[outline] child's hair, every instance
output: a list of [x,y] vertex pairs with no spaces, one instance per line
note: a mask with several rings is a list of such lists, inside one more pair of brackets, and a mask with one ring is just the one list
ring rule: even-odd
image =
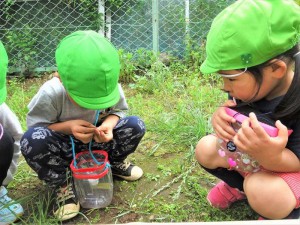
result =
[[290,87],[288,91],[275,110],[275,117],[278,119],[283,119],[300,118],[300,93],[299,89],[300,85],[300,58],[299,51],[299,46],[297,46],[292,49],[291,50],[286,52],[283,56],[285,57],[294,58],[295,63],[294,68],[294,76]]
[[[300,57],[299,50],[299,46],[297,45],[289,50],[273,58],[274,59],[280,59],[284,61],[289,65],[293,62],[295,62],[294,75],[291,85],[288,91],[279,104],[276,108],[273,114],[274,119],[280,119],[282,120],[294,118],[300,118],[300,93],[299,89],[300,85]],[[262,83],[262,78],[261,69],[267,66],[269,67],[271,59],[266,62],[262,64],[248,68],[248,71],[252,73],[258,85],[258,89],[256,93],[252,99],[254,99],[259,91],[260,87]],[[299,99],[299,101],[296,100]]]

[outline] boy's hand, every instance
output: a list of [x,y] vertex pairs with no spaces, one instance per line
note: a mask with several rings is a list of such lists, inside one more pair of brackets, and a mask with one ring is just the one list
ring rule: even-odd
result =
[[71,131],[75,138],[83,142],[84,143],[88,143],[92,140],[96,127],[92,124],[86,121],[82,120],[73,120],[68,122],[72,123],[71,124],[70,129],[71,127]]
[[225,107],[231,107],[236,105],[233,100],[229,100],[225,102],[223,106],[218,108],[214,113],[212,117],[212,124],[214,131],[217,136],[218,137],[226,141],[232,140],[232,139],[236,133],[235,131],[230,124],[236,122],[236,121],[233,117],[228,115],[225,110]]
[[111,114],[113,115],[108,115],[99,127],[96,128],[94,134],[94,140],[97,142],[108,142],[112,140],[113,138],[113,129],[116,125],[119,120],[119,117],[115,115]]
[[95,129],[94,134],[94,140],[97,142],[102,142],[100,143],[107,142],[108,142],[112,140],[113,139],[113,135],[112,128],[108,126],[102,125],[100,126],[99,127]]

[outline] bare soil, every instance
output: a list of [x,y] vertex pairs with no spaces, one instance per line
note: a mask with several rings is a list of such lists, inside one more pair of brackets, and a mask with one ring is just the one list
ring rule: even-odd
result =
[[[212,209],[205,199],[207,194],[207,190],[212,187],[217,180],[203,172],[198,165],[192,166],[190,162],[186,162],[185,158],[187,154],[188,149],[184,149],[174,152],[174,147],[170,146],[164,146],[165,150],[158,151],[154,153],[149,153],[156,147],[155,137],[149,137],[147,132],[136,152],[129,157],[131,161],[142,168],[144,172],[144,176],[140,180],[133,182],[128,182],[117,179],[114,179],[114,193],[112,201],[110,205],[103,209],[81,209],[80,214],[76,217],[68,221],[63,222],[62,224],[108,224],[138,222],[171,222],[186,221],[191,222],[208,221],[237,220],[252,219],[258,216],[251,211],[245,203],[237,204],[229,211],[224,212]],[[48,203],[53,198],[49,197],[51,190],[44,185],[37,177],[34,171],[30,169],[23,158],[21,156],[19,168],[14,180],[9,186],[11,196],[19,200],[24,208],[25,213],[21,220],[16,224],[60,224],[53,218],[51,208]],[[42,80],[30,79],[25,86],[25,91],[35,85],[39,85],[50,77],[44,76]],[[184,178],[180,175],[190,169]],[[167,150],[173,149],[171,153]],[[173,197],[178,195],[178,199]],[[241,209],[245,209],[241,214]],[[157,148],[161,149],[161,145]]]
[[[143,169],[146,175],[139,180],[134,182],[127,182],[114,177],[114,195],[111,203],[107,208],[101,209],[85,209],[81,208],[80,214],[74,218],[62,223],[65,224],[110,224],[136,222],[151,222],[156,221],[157,215],[151,213],[147,205],[139,204],[144,200],[152,198],[154,192],[160,189],[163,190],[157,195],[158,199],[153,198],[154,203],[163,199],[167,199],[171,192],[175,190],[178,184],[174,183],[167,188],[161,188],[173,178],[171,175],[164,177],[160,176],[157,180],[151,180],[147,174],[153,174],[152,177],[159,173],[156,168],[158,163],[164,161],[167,163],[171,159],[171,155],[161,156],[161,160],[150,159],[146,153],[141,153],[138,149],[133,160],[133,161]],[[26,212],[18,224],[34,224],[30,221],[36,223],[36,219],[32,219],[42,213],[41,212],[48,214],[48,218],[52,218],[52,208],[48,206],[47,202],[52,199],[50,197],[52,190],[47,187],[36,177],[34,172],[25,164],[25,169],[32,175],[31,178],[20,183],[13,181],[18,184],[11,188],[11,195],[16,199],[20,200]],[[41,201],[44,201],[43,209],[40,209]],[[44,209],[48,207],[50,209]]]

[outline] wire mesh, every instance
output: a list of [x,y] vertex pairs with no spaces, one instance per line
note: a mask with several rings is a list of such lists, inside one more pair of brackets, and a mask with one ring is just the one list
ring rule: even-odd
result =
[[[201,44],[204,40],[211,23],[216,14],[235,0],[141,0],[19,0],[1,0],[0,5],[0,39],[5,46],[9,56],[9,72],[44,71],[55,70],[55,50],[60,40],[67,35],[76,30],[95,30],[107,36],[117,48],[133,53],[140,49],[155,50],[181,57],[185,54],[187,47],[187,41],[192,41],[197,44]],[[158,43],[158,48],[154,49],[154,43]],[[154,7],[155,2],[159,7]]]

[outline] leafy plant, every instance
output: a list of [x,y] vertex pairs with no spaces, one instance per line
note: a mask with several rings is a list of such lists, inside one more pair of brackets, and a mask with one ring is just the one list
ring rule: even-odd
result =
[[9,53],[10,51],[10,63],[21,70],[21,74],[25,76],[25,77],[29,76],[33,74],[33,70],[37,67],[37,62],[35,58],[36,53],[35,49],[36,39],[29,25],[26,25],[24,29],[22,30],[12,30],[8,31],[6,37],[8,45],[6,47],[8,51]]
[[121,66],[120,77],[120,81],[127,82],[127,83],[133,81],[134,79],[136,69],[137,69],[133,62],[133,54],[129,52],[125,52],[123,49],[119,49],[120,60]]
[[[191,66],[184,61],[176,60],[168,66],[159,61],[155,61],[145,69],[145,74],[135,75],[131,83],[122,82],[130,110],[127,114],[140,116],[145,122],[147,131],[135,154],[129,156],[129,160],[140,166],[144,171],[144,177],[136,182],[114,180],[114,196],[112,204],[104,209],[82,210],[80,215],[72,220],[72,224],[103,223],[150,222],[226,221],[235,220],[256,219],[257,216],[245,202],[235,205],[226,211],[217,210],[209,206],[205,198],[208,191],[218,180],[204,171],[197,163],[194,157],[194,148],[199,139],[207,132],[211,132],[210,115],[228,96],[219,90],[220,80],[214,76],[202,76],[195,67]],[[49,224],[58,224],[50,212],[46,198],[47,194],[43,192],[43,187],[35,174],[21,157],[19,169],[15,179],[10,185],[13,193],[21,192],[18,196],[22,199],[22,191],[31,196],[38,191],[42,193],[35,205],[23,203],[27,213],[22,219],[22,223]],[[41,85],[45,79],[36,79],[10,80],[8,103],[24,121],[27,112],[24,108]],[[136,73],[136,62],[134,56],[120,51],[120,57],[126,72],[131,75]],[[18,102],[22,107],[18,108]]]
[[77,4],[79,1],[79,11],[84,14],[84,16],[88,18],[90,22],[91,20],[92,22],[92,28],[93,26],[95,30],[99,30],[99,29],[103,28],[104,20],[104,16],[103,14],[99,12],[98,7],[99,7],[98,4],[95,4],[99,1],[91,0],[77,0]]
[[124,82],[129,83],[134,81],[140,77],[145,75],[148,71],[158,60],[157,54],[152,51],[147,50],[143,48],[139,48],[141,49],[137,49],[135,53],[127,52],[123,49],[119,49],[119,52],[121,65],[120,80]]

